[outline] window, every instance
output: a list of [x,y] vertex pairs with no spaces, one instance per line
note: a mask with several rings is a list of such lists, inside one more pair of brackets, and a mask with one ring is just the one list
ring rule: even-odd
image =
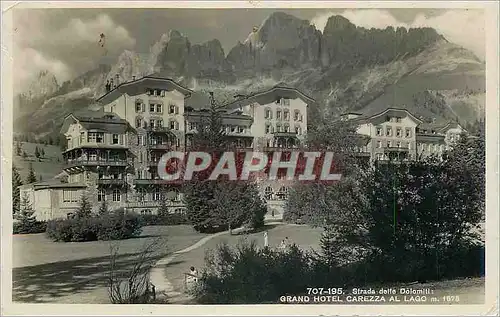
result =
[[401,122],[401,118],[400,117],[396,117],[396,122],[399,123]]
[[238,126],[231,126],[231,132],[233,133],[237,133],[238,129]]
[[105,201],[106,197],[106,193],[105,193],[104,189],[100,189],[98,192],[97,199],[100,203],[101,202]]
[[290,132],[290,128],[289,124],[285,124],[284,127],[284,132]]
[[91,143],[95,143],[96,141],[96,133],[94,132],[89,132],[87,138],[87,142]]
[[295,133],[299,135],[301,135],[301,133],[302,131],[300,126],[296,126],[295,129]]
[[282,118],[282,112],[279,110],[277,110],[276,114],[276,118],[277,120],[281,120]]
[[136,113],[141,112],[142,112],[142,102],[140,101],[136,101],[135,106],[136,104]]
[[110,107],[110,112],[114,113],[115,111],[115,106],[114,105]]
[[269,186],[265,188],[264,195],[265,199],[268,200],[272,199],[273,193],[273,189]]
[[376,156],[376,160],[383,160],[383,154],[381,153],[377,153]]
[[178,107],[176,105],[172,104],[170,105],[169,106],[169,114],[177,114],[178,112]]
[[151,112],[155,112],[155,104],[151,103],[150,102],[150,107],[149,111]]
[[113,192],[113,199],[111,199],[115,202],[117,202],[121,201],[121,193],[119,189],[114,189]]
[[145,121],[143,121],[143,128],[146,129],[147,127],[147,122]]
[[161,193],[162,195],[160,188],[155,188],[154,192],[153,193],[153,200],[157,201],[160,200],[161,200],[161,195],[162,197]]
[[382,148],[382,142],[381,141],[377,141],[377,148]]
[[161,113],[162,111],[162,105],[161,104],[157,104],[156,107],[156,112]]
[[285,106],[289,106],[290,104],[290,99],[283,98],[282,101],[283,99],[283,103],[281,103]]
[[396,131],[396,136],[398,137],[402,137],[402,129],[401,128],[397,128]]
[[271,125],[267,123],[265,127],[265,132],[266,134],[270,134],[271,132]]
[[300,117],[300,113],[299,110],[295,110],[294,113],[294,121],[299,121]]
[[161,120],[157,120],[157,126],[158,128],[162,128],[163,126],[163,120],[159,119]]
[[119,135],[117,134],[113,134],[112,137],[112,144],[119,144]]
[[80,134],[80,143],[84,143],[85,138],[85,134],[86,133],[82,132]]
[[174,120],[171,120],[170,123],[170,129],[173,130],[178,130],[179,128],[178,122]]
[[289,120],[289,112],[288,110],[284,110],[283,112],[284,120]]
[[392,147],[392,141],[387,141],[387,147],[390,147],[388,148]]
[[140,188],[137,192],[137,200],[140,202],[145,201],[146,194],[145,190],[141,189]]
[[150,121],[150,127],[153,128],[155,127],[155,121],[156,120],[152,119]]
[[411,130],[410,128],[406,128],[405,130],[405,134],[406,138],[410,138],[411,136]]
[[265,118],[268,119],[272,119],[272,111],[270,109],[266,109],[265,112]]
[[401,148],[401,144],[402,146],[401,142],[397,141],[399,142],[396,143],[398,148]]
[[240,133],[244,133],[245,131],[245,127],[241,126],[238,126],[238,132]]
[[79,192],[76,190],[63,190],[63,202],[68,203],[75,203],[79,201]]
[[387,128],[386,126],[386,136],[392,136],[392,128],[388,126]]
[[382,136],[382,128],[381,127],[377,127],[376,130],[376,135],[378,136]]
[[282,127],[280,123],[279,123],[277,124],[276,125],[276,131],[278,132],[282,132]]

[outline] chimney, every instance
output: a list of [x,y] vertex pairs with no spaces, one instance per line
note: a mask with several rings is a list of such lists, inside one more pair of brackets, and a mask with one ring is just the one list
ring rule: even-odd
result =
[[119,84],[119,74],[116,74],[115,77],[116,79],[115,86],[116,88]]

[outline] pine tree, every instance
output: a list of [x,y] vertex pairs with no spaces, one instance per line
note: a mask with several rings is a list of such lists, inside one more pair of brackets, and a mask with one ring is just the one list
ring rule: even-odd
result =
[[101,217],[103,215],[109,214],[109,209],[108,204],[106,200],[102,200],[104,201],[102,202],[100,207],[98,213]]
[[80,205],[76,213],[78,218],[89,218],[91,215],[92,211],[92,207],[86,195],[84,193],[81,198]]
[[13,166],[12,169],[12,180],[13,210],[13,215],[15,215],[19,213],[20,209],[20,190],[19,186],[23,185],[20,174],[15,166]]
[[43,180],[42,175],[39,175],[39,181],[41,182]]
[[25,193],[21,200],[20,207],[20,211],[16,218],[19,222],[17,225],[18,233],[30,233],[35,227],[37,222],[35,217],[33,208],[30,202],[28,195]]
[[169,209],[167,205],[166,200],[165,198],[162,198],[160,202],[160,205],[158,211],[158,216],[162,217],[166,217],[169,213]]
[[34,154],[37,159],[39,159],[41,155],[39,149],[37,145],[35,148],[35,150]]
[[45,157],[45,152],[43,147],[41,147],[40,151],[40,155],[42,158]]
[[37,182],[37,178],[33,168],[33,166],[30,162],[29,169],[29,173],[27,177],[26,183],[29,184]]
[[16,141],[16,146],[15,151],[16,149],[16,154],[17,156],[21,156],[23,151],[22,150],[21,143],[18,141]]

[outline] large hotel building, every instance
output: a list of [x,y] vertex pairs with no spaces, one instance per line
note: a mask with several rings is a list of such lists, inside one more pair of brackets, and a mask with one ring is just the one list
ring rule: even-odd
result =
[[[81,194],[86,194],[96,211],[105,199],[110,209],[123,207],[129,212],[154,215],[164,198],[171,213],[185,213],[182,191],[179,184],[166,184],[157,176],[157,165],[160,158],[167,151],[189,149],[190,139],[208,113],[210,99],[204,94],[187,89],[170,79],[146,76],[108,89],[107,93],[97,100],[99,110],[67,115],[60,132],[67,138],[67,149],[63,154],[66,164],[62,178],[21,186],[21,195],[28,194],[38,220],[71,217],[79,205]],[[221,114],[227,135],[235,147],[250,150],[267,152],[279,149],[296,147],[303,142],[307,128],[307,107],[315,101],[295,88],[276,86],[268,90],[249,95],[235,95],[235,100],[221,108]],[[359,156],[374,160],[383,160],[392,158],[413,159],[423,156],[440,153],[454,142],[463,129],[458,124],[448,124],[444,126],[425,124],[406,110],[390,108],[382,112],[369,115],[347,113],[342,118],[355,121],[358,127],[358,134],[366,136],[358,148]],[[278,219],[282,217],[284,203],[288,195],[287,182],[278,180],[259,183],[261,194],[268,204],[268,218]]]

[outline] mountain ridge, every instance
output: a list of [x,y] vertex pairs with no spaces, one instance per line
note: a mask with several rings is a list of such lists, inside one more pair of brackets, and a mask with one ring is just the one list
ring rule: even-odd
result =
[[[322,33],[307,21],[282,12],[272,14],[242,42],[238,43],[226,54],[219,40],[215,39],[194,45],[180,31],[172,30],[162,35],[151,47],[148,55],[126,50],[110,65],[102,65],[62,85],[54,95],[65,96],[72,91],[81,91],[75,102],[75,94],[67,98],[74,101],[74,105],[62,106],[67,100],[53,101],[47,95],[42,103],[27,106],[38,122],[45,120],[46,116],[59,117],[59,113],[51,113],[50,109],[57,109],[67,113],[103,94],[106,81],[119,75],[119,83],[148,75],[165,76],[173,79],[188,87],[201,91],[213,90],[220,103],[230,101],[236,93],[245,93],[268,88],[280,82],[284,82],[312,96],[318,101],[310,117],[321,117],[338,114],[344,111],[370,109],[385,106],[399,106],[404,103],[414,112],[420,112],[447,120],[455,120],[470,123],[484,115],[481,96],[485,90],[484,64],[469,51],[448,41],[433,29],[428,28],[406,29],[402,28],[368,29],[356,26],[343,16],[331,16]],[[31,123],[28,130],[34,133],[49,133],[47,125]],[[430,110],[420,104],[410,104],[430,99],[439,107]],[[426,91],[443,91],[442,98],[431,94],[422,99],[419,95]],[[20,111],[17,118],[20,127],[26,125],[27,116]],[[466,94],[459,98],[460,93],[471,89],[468,100]],[[448,92],[456,90],[455,94]]]

